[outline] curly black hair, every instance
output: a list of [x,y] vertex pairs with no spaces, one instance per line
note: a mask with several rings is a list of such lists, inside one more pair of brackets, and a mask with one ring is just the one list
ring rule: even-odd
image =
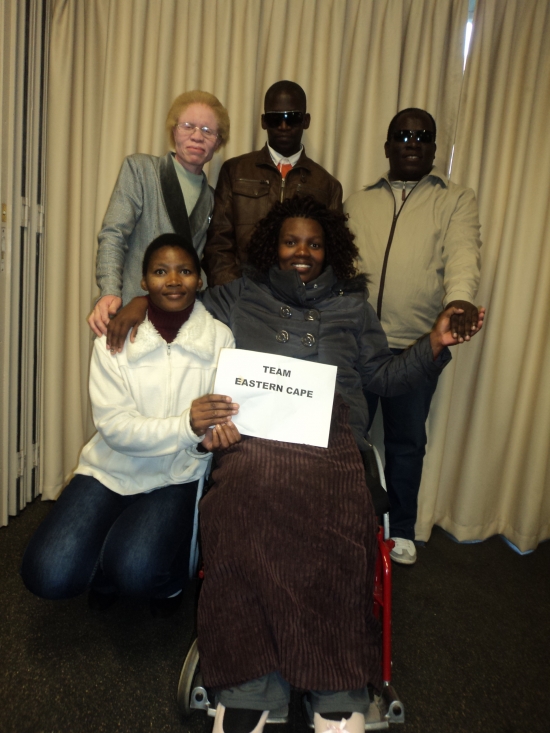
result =
[[350,280],[358,274],[354,263],[359,253],[354,241],[354,236],[346,226],[347,216],[329,210],[326,206],[310,196],[300,196],[296,195],[281,202],[276,203],[265,217],[257,223],[250,241],[248,251],[248,263],[257,273],[265,276],[272,266],[278,264],[278,243],[280,231],[284,221],[289,218],[304,218],[313,219],[320,224],[324,232],[325,256],[325,265],[331,265],[338,280]]

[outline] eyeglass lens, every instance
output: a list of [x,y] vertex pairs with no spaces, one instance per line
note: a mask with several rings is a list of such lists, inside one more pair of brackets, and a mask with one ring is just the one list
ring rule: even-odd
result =
[[412,140],[421,143],[433,143],[433,132],[426,130],[400,130],[393,133],[393,137],[394,141],[399,142],[406,143]]
[[300,111],[285,111],[281,112],[266,112],[263,116],[268,127],[273,128],[279,127],[284,120],[289,127],[299,126],[303,122],[304,114]]
[[189,122],[182,123],[178,123],[177,127],[185,133],[194,133],[194,131],[198,129],[206,137],[217,137],[218,133],[210,128],[206,126],[199,127]]

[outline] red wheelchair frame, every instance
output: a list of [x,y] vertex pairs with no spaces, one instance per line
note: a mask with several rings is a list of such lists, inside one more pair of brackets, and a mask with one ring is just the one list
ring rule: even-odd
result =
[[[381,720],[390,723],[404,723],[404,707],[391,683],[391,672],[392,668],[391,653],[391,634],[392,572],[390,552],[394,545],[393,541],[387,537],[387,521],[384,526],[379,526],[377,538],[378,544],[378,552],[375,571],[373,612],[376,618],[380,621],[382,629],[382,671],[383,687],[380,696],[375,701],[380,712]],[[372,727],[370,729],[381,729]]]

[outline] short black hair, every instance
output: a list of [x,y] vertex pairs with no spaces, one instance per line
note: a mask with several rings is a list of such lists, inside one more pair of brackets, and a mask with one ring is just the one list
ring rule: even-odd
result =
[[405,114],[411,114],[424,115],[428,117],[431,121],[433,125],[434,133],[434,142],[436,138],[437,129],[435,120],[431,114],[425,110],[418,108],[407,108],[398,112],[392,119],[389,125],[387,135],[387,141],[389,141],[395,125],[399,117]]
[[199,258],[195,249],[185,238],[175,233],[164,233],[159,236],[149,244],[144,254],[142,266],[142,274],[144,278],[147,274],[149,265],[152,255],[160,249],[166,246],[180,248],[191,256],[198,275],[200,276],[201,268]]
[[248,249],[248,263],[258,274],[265,276],[273,265],[278,264],[278,247],[280,230],[284,221],[290,218],[304,218],[316,220],[323,228],[325,243],[325,265],[331,265],[338,280],[350,280],[357,275],[355,261],[359,253],[354,241],[354,236],[346,226],[347,216],[328,209],[325,205],[312,197],[296,195],[275,204],[266,216],[257,225],[252,235]]
[[303,111],[307,112],[307,101],[306,94],[302,87],[295,82],[287,80],[283,80],[276,82],[266,91],[264,99],[264,110],[269,111],[267,102],[280,93],[286,93],[294,95],[300,100],[300,106],[303,106]]

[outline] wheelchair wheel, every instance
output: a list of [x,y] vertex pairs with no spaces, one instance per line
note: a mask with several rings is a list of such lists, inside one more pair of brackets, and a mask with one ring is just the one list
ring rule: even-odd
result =
[[182,668],[178,685],[177,698],[178,706],[183,717],[188,717],[192,714],[191,703],[191,693],[196,684],[198,672],[199,656],[197,639],[195,638],[188,652]]

